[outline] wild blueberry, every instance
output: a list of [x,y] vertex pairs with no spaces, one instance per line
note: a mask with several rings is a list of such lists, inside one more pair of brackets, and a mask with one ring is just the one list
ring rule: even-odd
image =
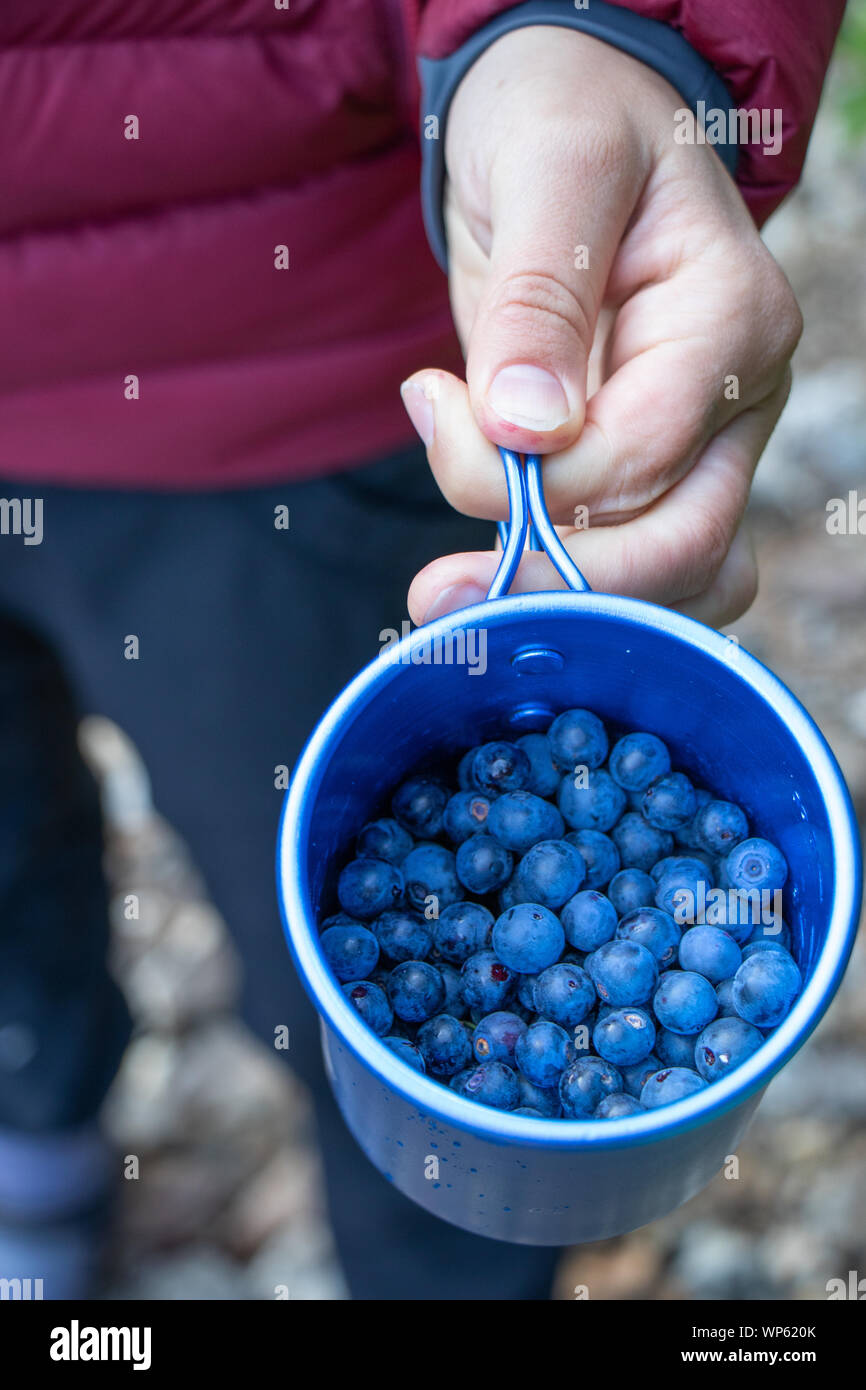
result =
[[485,1014],[504,1008],[516,988],[516,979],[514,974],[498,957],[492,950],[482,950],[469,957],[462,966],[461,973],[463,998],[470,1009],[480,1009]]
[[700,1033],[694,1048],[695,1067],[705,1081],[709,1082],[721,1079],[750,1056],[763,1044],[764,1038],[757,1028],[738,1017],[727,1016],[714,1020]]
[[456,858],[456,873],[461,884],[471,892],[484,895],[504,885],[511,876],[513,864],[512,854],[492,836],[484,832],[472,836],[458,847]]
[[675,838],[678,846],[691,850],[702,848],[697,840],[694,829],[694,821],[698,811],[706,804],[714,799],[712,793],[702,788],[695,788],[696,810],[695,815],[675,832]]
[[472,772],[472,766],[477,749],[471,748],[459,760],[457,771],[457,781],[460,791],[478,790]]
[[437,910],[441,911],[464,897],[464,888],[457,875],[456,860],[454,851],[434,843],[422,843],[410,852],[402,864],[406,898],[413,907],[422,913],[434,898]]
[[523,749],[530,761],[530,777],[526,787],[538,796],[549,797],[555,793],[559,784],[560,774],[553,762],[549,742],[545,734],[531,733],[516,739],[517,746]]
[[327,930],[332,927],[353,927],[358,928],[364,925],[360,920],[341,911],[325,919],[321,923],[319,929],[321,935]]
[[536,977],[533,990],[534,1009],[543,1017],[569,1030],[584,1020],[595,1004],[596,994],[592,981],[582,967],[572,964],[560,962],[545,969]]
[[345,982],[340,988],[368,1026],[378,1035],[383,1036],[389,1033],[393,1020],[392,1008],[384,990],[381,986],[370,981]]
[[719,1006],[718,1017],[728,1017],[736,1015],[736,1011],[734,1007],[732,994],[734,981],[732,977],[721,981],[716,986],[716,994]]
[[561,781],[557,798],[559,809],[566,823],[573,829],[593,829],[604,832],[610,830],[620,818],[626,806],[626,795],[603,767],[587,772],[585,777],[576,778],[573,774],[566,774]]
[[602,1001],[615,1007],[641,1004],[650,998],[658,980],[659,971],[656,959],[647,948],[630,940],[613,940],[599,947],[586,961],[586,968]]
[[683,773],[671,772],[656,779],[644,791],[641,806],[642,813],[648,822],[658,829],[670,832],[686,824],[694,815],[697,808],[695,792],[691,782]]
[[650,906],[654,903],[655,884],[650,875],[637,868],[626,868],[615,874],[608,885],[607,894],[619,919],[641,907]]
[[770,938],[765,938],[745,944],[741,951],[742,959],[746,960],[756,953],[763,951],[774,951],[786,957],[791,958],[791,953],[784,946]]
[[427,839],[433,838],[442,831],[444,811],[451,793],[440,783],[430,778],[414,777],[404,782],[393,796],[391,806],[394,817],[403,828],[418,838]]
[[657,1071],[661,1069],[663,1064],[661,1060],[655,1052],[651,1052],[648,1056],[636,1064],[625,1066],[620,1069],[623,1081],[624,1091],[631,1096],[638,1099],[642,1088],[646,1080]]
[[493,914],[483,905],[473,902],[462,901],[451,905],[443,910],[433,924],[433,939],[435,949],[444,960],[460,966],[470,956],[489,947],[494,919]]
[[739,889],[757,889],[772,892],[784,886],[788,873],[787,862],[779,849],[764,839],[754,837],[742,841],[732,849],[723,861],[731,887]]
[[574,1057],[573,1047],[568,1033],[558,1025],[548,1020],[541,1020],[530,1025],[520,1037],[515,1048],[515,1059],[521,1073],[536,1086],[546,1088],[555,1087],[562,1071]]
[[495,922],[492,935],[493,950],[500,961],[510,969],[518,973],[535,974],[557,961],[565,945],[565,937],[561,923],[554,913],[541,904],[527,903],[518,905],[503,913]]
[[645,1112],[645,1108],[637,1098],[624,1092],[619,1092],[604,1098],[594,1112],[594,1117],[598,1119],[615,1119],[627,1117]]
[[574,775],[575,768],[581,766],[591,769],[599,767],[605,760],[608,750],[608,737],[602,721],[589,711],[578,708],[564,712],[556,717],[547,732],[553,762],[560,771]]
[[340,982],[362,980],[367,978],[375,968],[379,957],[379,946],[376,936],[363,926],[334,926],[325,931],[321,937],[322,950],[334,974]]
[[649,1014],[643,1008],[617,1008],[596,1024],[593,1034],[593,1045],[599,1056],[620,1068],[634,1065],[651,1054],[655,1040],[655,1027]]
[[681,1067],[665,1068],[648,1079],[643,1088],[640,1096],[641,1104],[647,1109],[654,1109],[683,1099],[704,1088],[707,1084],[696,1071]]
[[741,964],[734,977],[732,997],[737,1014],[746,1021],[760,1028],[773,1028],[785,1018],[802,987],[802,976],[793,958],[775,950],[762,950],[753,954]]
[[679,962],[684,972],[692,971],[704,976],[714,985],[735,974],[742,960],[740,948],[728,933],[715,926],[698,925],[685,932],[680,943]]
[[[433,941],[432,924],[415,912],[400,908],[383,912],[373,923],[373,929],[381,952],[393,962],[424,959],[429,953]],[[360,973],[348,978],[363,978]]]
[[673,848],[673,839],[669,832],[655,828],[639,813],[632,811],[625,813],[611,832],[611,837],[617,845],[623,867],[649,871],[658,859],[670,854]]
[[484,792],[505,792],[526,788],[530,779],[530,765],[528,755],[515,744],[500,741],[484,744],[476,750],[472,764],[472,774],[477,786]]
[[665,1028],[657,1028],[655,1050],[660,1062],[659,1070],[668,1067],[683,1067],[694,1070],[694,1048],[698,1033],[676,1034]]
[[560,915],[566,937],[571,945],[581,951],[593,951],[615,936],[617,921],[616,911],[607,896],[595,890],[583,890],[575,895],[562,907]]
[[416,1044],[424,1060],[427,1073],[437,1077],[449,1077],[466,1068],[472,1062],[472,1047],[468,1033],[463,1024],[453,1017],[446,1014],[438,1014],[423,1024],[418,1030]]
[[540,841],[561,838],[565,828],[561,815],[553,805],[529,791],[520,790],[503,794],[492,803],[486,828],[506,849],[522,855]]
[[383,1041],[396,1056],[422,1074],[425,1070],[424,1058],[416,1045],[407,1039],[393,1035],[384,1038]]
[[398,866],[413,847],[414,842],[412,836],[395,819],[383,818],[365,825],[357,836],[356,853],[359,857],[368,857],[382,859]]
[[663,873],[657,881],[655,904],[674,918],[679,926],[694,922],[712,887],[712,881],[705,866],[698,864],[696,868],[684,860]]
[[718,1010],[718,1001],[712,984],[700,974],[682,970],[669,970],[663,974],[653,999],[653,1007],[657,1021],[664,1028],[678,1034],[697,1034],[715,1017]]
[[694,835],[700,845],[710,853],[717,856],[727,855],[731,849],[748,836],[749,830],[747,816],[737,804],[721,800],[710,800],[698,808],[692,822]]
[[547,1088],[537,1086],[522,1074],[518,1074],[519,1089],[521,1106],[535,1108],[544,1118],[556,1118],[560,1116],[562,1109],[557,1085]]
[[619,853],[617,847],[608,835],[601,831],[588,828],[567,833],[564,838],[578,849],[584,860],[586,871],[584,886],[589,889],[602,888],[616,875],[620,865]]
[[538,974],[522,974],[518,976],[517,998],[521,1006],[531,1013],[535,1013],[534,992],[534,987]]
[[460,844],[473,834],[485,828],[491,805],[491,800],[480,792],[474,791],[459,791],[450,798],[445,808],[443,822],[445,832],[454,843]]
[[507,1064],[497,1061],[482,1062],[470,1070],[459,1086],[459,1093],[468,1098],[493,1107],[510,1111],[516,1109],[519,1099],[519,1090],[518,1081],[514,1071]]
[[671,771],[671,760],[667,747],[655,734],[635,732],[626,735],[618,740],[611,750],[608,764],[612,777],[626,792],[643,792],[655,778]]
[[526,1030],[526,1023],[513,1012],[505,1011],[498,1011],[487,1015],[476,1025],[472,1037],[472,1048],[478,1061],[497,1060],[514,1066],[514,1057],[515,1047],[519,1039]]
[[403,899],[404,880],[400,870],[386,861],[370,858],[358,858],[346,865],[339,877],[337,892],[341,907],[351,916],[362,919],[368,919],[378,916],[382,911],[395,906]]
[[583,857],[575,846],[563,840],[549,839],[535,844],[521,859],[515,872],[516,886],[519,890],[521,900],[540,904],[550,909],[557,909],[574,896],[583,883],[586,871]]
[[676,963],[681,937],[681,930],[669,913],[654,907],[642,907],[622,917],[617,927],[616,934],[617,939],[632,941],[646,948],[653,955],[662,970]]
[[458,1019],[462,1019],[468,1010],[463,997],[461,976],[459,970],[454,966],[442,960],[436,960],[436,966],[445,984],[445,995],[442,1006],[442,1013],[448,1014]]
[[426,1021],[441,1010],[445,995],[445,984],[439,972],[432,964],[418,960],[402,962],[396,966],[389,977],[387,986],[388,998],[395,1014],[406,1021],[418,1023]]
[[584,1119],[593,1115],[601,1101],[606,1097],[622,1091],[624,1082],[617,1068],[599,1057],[589,1056],[578,1058],[563,1071],[559,1081],[559,1093],[564,1115],[569,1118]]

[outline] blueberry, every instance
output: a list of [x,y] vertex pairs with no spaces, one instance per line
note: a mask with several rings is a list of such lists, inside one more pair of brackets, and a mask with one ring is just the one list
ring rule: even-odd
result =
[[593,1032],[593,1044],[600,1057],[620,1068],[637,1064],[651,1054],[655,1040],[655,1027],[649,1014],[641,1008],[616,1008],[597,1024]]
[[424,1060],[426,1071],[431,1075],[442,1078],[449,1077],[469,1066],[472,1060],[472,1047],[467,1030],[457,1019],[446,1014],[438,1014],[423,1024],[418,1030],[416,1044]]
[[561,775],[553,762],[549,742],[545,734],[531,733],[516,739],[517,746],[523,749],[529,759],[530,767],[530,778],[527,784],[528,790],[542,797],[549,797],[556,792]]
[[538,974],[521,974],[518,979],[517,998],[521,1006],[531,1013],[535,1013],[534,992],[534,987]]
[[449,799],[449,791],[440,783],[430,778],[412,777],[400,786],[392,799],[392,814],[402,827],[416,837],[424,839],[433,838],[442,832],[444,811]]
[[332,927],[362,927],[364,924],[359,920],[346,913],[341,911],[323,920],[319,926],[320,935]]
[[[385,911],[375,920],[373,927],[378,945],[384,955],[393,962],[424,959],[430,951],[433,940],[432,924],[416,913],[402,908]],[[348,978],[362,978],[361,973]]]
[[633,1096],[624,1092],[620,1092],[605,1097],[599,1104],[594,1113],[594,1117],[598,1119],[615,1119],[627,1117],[637,1114],[645,1113],[645,1107]]
[[607,755],[608,747],[607,733],[601,720],[588,710],[574,709],[564,712],[556,717],[547,732],[553,763],[564,773],[569,773],[573,776],[576,768],[582,766],[592,769],[600,767]]
[[650,824],[641,814],[632,811],[625,814],[611,831],[611,837],[617,845],[623,866],[649,871],[658,859],[670,854],[673,848],[673,839],[669,832],[658,829]]
[[458,1019],[462,1019],[468,1010],[463,997],[461,976],[458,968],[444,961],[436,960],[436,966],[445,984],[445,995],[442,1007],[442,1013],[448,1014]]
[[683,1099],[704,1088],[707,1084],[696,1071],[682,1067],[671,1067],[658,1072],[645,1083],[640,1096],[641,1104],[647,1109],[654,1109]]
[[450,798],[445,808],[443,822],[445,832],[454,843],[460,844],[473,834],[485,828],[491,805],[491,800],[478,791],[459,791]]
[[626,735],[617,741],[610,753],[609,767],[612,778],[626,791],[643,792],[651,782],[671,770],[671,760],[666,745],[654,734],[635,732]]
[[375,968],[379,957],[379,946],[376,936],[363,926],[333,926],[325,931],[321,938],[322,950],[334,974],[340,982],[362,980],[367,978]]
[[583,857],[575,846],[563,840],[552,839],[542,841],[532,847],[521,859],[515,872],[516,886],[522,901],[540,904],[550,909],[557,909],[573,897],[583,883],[586,871]]
[[694,1047],[699,1033],[683,1034],[674,1033],[664,1028],[657,1028],[655,1049],[660,1062],[659,1070],[665,1067],[679,1067],[694,1068]]
[[531,1118],[544,1118],[541,1112],[531,1107],[520,1106],[511,1112],[513,1115]]
[[653,999],[653,1007],[657,1021],[664,1028],[678,1034],[694,1034],[699,1032],[715,1017],[718,1010],[718,1001],[712,985],[701,975],[690,971],[670,970],[663,974]]
[[543,1017],[569,1030],[584,1020],[595,1004],[595,988],[587,973],[578,965],[560,962],[545,969],[536,977],[533,990],[534,1009]]
[[742,949],[741,954],[743,960],[747,959],[757,952],[766,951],[774,951],[786,957],[791,958],[791,953],[781,944],[769,938],[765,938],[747,943]]
[[526,788],[530,779],[530,765],[528,756],[523,749],[514,744],[499,741],[485,744],[476,749],[472,764],[472,775],[479,790],[493,792],[505,792]]
[[555,1087],[563,1070],[574,1057],[574,1050],[568,1033],[560,1026],[548,1020],[541,1020],[530,1025],[517,1041],[515,1052],[515,1059],[521,1073],[534,1085],[543,1088]]
[[435,949],[444,960],[459,966],[470,956],[489,947],[494,919],[492,913],[483,905],[472,902],[463,901],[451,905],[443,910],[433,925],[433,937]]
[[584,860],[586,871],[584,884],[587,889],[602,888],[617,874],[620,866],[619,851],[610,837],[602,831],[586,828],[567,833],[564,838],[578,849]]
[[458,877],[454,852],[438,844],[424,843],[413,849],[403,862],[402,869],[406,896],[410,904],[419,911],[423,911],[434,899],[439,912],[465,897],[463,886]]
[[570,944],[581,951],[593,951],[613,938],[616,931],[617,919],[616,912],[608,898],[597,890],[584,890],[572,897],[562,908],[560,916],[566,937]]
[[762,838],[751,838],[741,841],[723,860],[730,885],[737,889],[754,889],[772,892],[784,886],[788,872],[787,863],[779,848]]
[[559,1081],[559,1092],[564,1114],[567,1118],[583,1119],[591,1117],[605,1097],[621,1092],[623,1088],[622,1078],[617,1068],[599,1057],[590,1056],[578,1058],[563,1071]]
[[734,982],[732,977],[721,981],[716,986],[716,992],[719,1008],[718,1017],[733,1017],[736,1013],[733,1003],[732,991]]
[[654,903],[655,891],[655,884],[650,875],[638,868],[626,868],[617,873],[608,884],[607,894],[619,919],[641,907],[650,906]]
[[458,847],[456,859],[456,870],[460,883],[471,892],[484,895],[504,885],[511,876],[513,864],[512,854],[489,834],[480,833],[470,837]]
[[516,1044],[526,1029],[527,1024],[513,1012],[499,1011],[487,1015],[476,1025],[472,1038],[472,1048],[478,1061],[497,1060],[514,1066],[514,1056]]
[[408,1065],[423,1073],[425,1069],[424,1058],[416,1045],[405,1038],[393,1035],[383,1038],[384,1042],[394,1054]]
[[423,1022],[441,1011],[445,996],[445,984],[439,972],[432,964],[416,960],[402,962],[396,966],[389,977],[387,987],[388,997],[395,1014],[407,1022]]
[[752,1055],[764,1042],[763,1036],[757,1028],[738,1017],[726,1016],[711,1022],[700,1034],[694,1048],[695,1067],[705,1081],[711,1082],[722,1078]]
[[461,975],[463,997],[468,1007],[481,1010],[486,1014],[503,1008],[517,988],[515,975],[497,956],[492,950],[482,950],[469,957],[462,966]]
[[712,793],[702,788],[695,788],[696,808],[695,815],[675,832],[675,838],[679,846],[691,850],[696,850],[702,848],[697,840],[694,829],[694,823],[697,813],[705,804],[714,799]]
[[677,924],[681,926],[695,921],[706,902],[707,895],[712,888],[712,881],[705,867],[700,864],[696,869],[684,863],[665,872],[657,881],[655,904],[672,916]]
[[513,972],[535,974],[557,961],[565,945],[565,936],[559,919],[542,904],[528,903],[518,905],[506,911],[496,920],[492,935],[493,948],[499,960]]
[[457,782],[460,790],[465,791],[478,790],[472,772],[472,766],[476,749],[472,747],[460,759],[457,770]]
[[626,806],[626,795],[604,768],[598,768],[579,778],[567,773],[561,780],[557,798],[559,809],[564,819],[572,829],[593,829],[604,832],[611,829],[620,818]]
[[715,926],[698,925],[685,932],[680,943],[679,962],[684,972],[692,971],[704,976],[714,985],[735,974],[742,960],[740,948],[728,933]]
[[371,858],[359,858],[350,862],[340,874],[337,891],[341,907],[352,916],[363,919],[368,919],[378,916],[382,911],[395,906],[402,900],[404,881],[399,869],[385,861]]
[[770,941],[782,946],[790,952],[792,944],[792,936],[790,928],[781,918],[770,923],[761,922],[754,926],[748,939],[748,945],[763,940]]
[[359,833],[356,843],[356,854],[360,857],[383,859],[398,866],[413,847],[414,842],[412,836],[395,819],[383,818],[365,825]]
[[385,992],[380,985],[367,981],[345,982],[340,988],[368,1026],[378,1035],[383,1036],[389,1033],[393,1020],[393,1012]]
[[802,976],[793,958],[775,950],[763,950],[752,955],[741,964],[734,977],[732,997],[737,1014],[744,1020],[761,1028],[772,1028],[781,1022],[787,1015],[802,986]]
[[480,1064],[470,1070],[458,1088],[460,1094],[483,1104],[508,1111],[516,1109],[519,1101],[519,1085],[515,1073],[507,1064],[497,1061],[488,1061]]
[[621,940],[633,941],[649,950],[663,970],[676,963],[682,933],[670,913],[654,907],[641,907],[623,917],[617,926],[616,937]]
[[720,800],[710,800],[697,809],[692,822],[694,836],[700,845],[710,853],[717,856],[727,855],[731,849],[748,836],[749,830],[747,816],[737,804]]
[[657,829],[670,832],[686,824],[695,814],[697,807],[695,792],[692,783],[683,773],[671,772],[656,779],[647,788],[643,794],[641,809],[646,820]]
[[628,940],[614,940],[601,946],[586,960],[586,968],[602,1001],[615,1007],[641,1004],[650,998],[658,980],[659,972],[655,957],[643,946]]
[[639,1099],[641,1090],[647,1079],[657,1071],[662,1069],[663,1063],[655,1052],[652,1052],[639,1063],[622,1067],[621,1072],[625,1092],[634,1098]]
[[518,1080],[521,1106],[535,1108],[544,1118],[558,1118],[561,1114],[562,1109],[557,1085],[547,1088],[537,1086],[519,1073]]
[[565,828],[561,815],[553,805],[529,791],[521,790],[505,793],[492,803],[486,829],[507,849],[522,855],[540,841],[562,837]]

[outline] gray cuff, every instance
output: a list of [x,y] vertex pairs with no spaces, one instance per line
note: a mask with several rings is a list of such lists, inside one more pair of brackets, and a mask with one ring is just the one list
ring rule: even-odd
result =
[[[732,100],[720,76],[680,33],[664,23],[643,16],[605,0],[589,0],[586,10],[576,10],[572,0],[529,0],[497,15],[447,58],[436,60],[421,58],[418,65],[421,82],[422,177],[421,186],[424,221],[428,239],[438,263],[447,270],[447,245],[442,214],[442,199],[445,175],[444,154],[444,132],[450,102],[462,77],[493,41],[512,30],[533,25],[553,25],[576,29],[604,41],[647,64],[667,80],[695,112],[699,101],[705,103],[703,110],[732,108]],[[714,147],[732,176],[736,172],[738,149],[736,143],[718,143]],[[436,138],[428,138],[424,124],[435,115]]]

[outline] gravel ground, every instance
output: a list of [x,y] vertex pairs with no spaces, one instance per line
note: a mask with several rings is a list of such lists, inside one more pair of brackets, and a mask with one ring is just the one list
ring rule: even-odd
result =
[[[209,904],[181,843],[150,808],[145,774],[119,730],[94,718],[82,730],[84,747],[102,777],[110,831],[108,866],[114,890],[115,962],[139,1027],[107,1107],[107,1124],[122,1152],[140,1157],[139,1181],[126,1183],[109,1298],[333,1300],[346,1297],[322,1208],[318,1159],[310,1145],[308,1107],[302,1090],[231,1015],[237,972],[224,924]],[[866,812],[866,535],[829,535],[826,503],[858,488],[866,501],[866,259],[866,151],[848,148],[831,114],[819,119],[803,187],[771,224],[767,239],[795,286],[807,320],[790,403],[758,472],[751,514],[761,568],[761,593],[751,612],[731,629],[741,644],[773,668],[805,703],[825,732],[847,775],[861,819]],[[678,1212],[635,1234],[568,1252],[563,1259],[556,1297],[571,1300],[579,1284],[601,1299],[822,1299],[829,1279],[866,1269],[866,954],[861,941],[837,1001],[815,1036],[770,1088],[739,1155],[739,1178],[720,1177]],[[125,920],[124,895],[141,894],[142,919]]]

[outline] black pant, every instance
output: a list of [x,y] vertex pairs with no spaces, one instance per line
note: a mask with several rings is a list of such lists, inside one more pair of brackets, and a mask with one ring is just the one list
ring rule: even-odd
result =
[[[38,1045],[30,1062],[4,1072],[0,1047],[0,1125],[35,1130],[69,1126],[96,1113],[129,1036],[126,1012],[104,969],[107,923],[100,871],[100,827],[94,789],[74,749],[75,708],[110,715],[133,737],[149,769],[157,807],[184,836],[233,935],[244,966],[242,1011],[250,1026],[272,1046],[276,1025],[290,1025],[291,1063],[313,1090],[337,1244],[354,1298],[536,1299],[547,1296],[554,1252],[506,1246],[449,1228],[401,1196],[364,1158],[341,1122],[323,1074],[315,1015],[291,967],[276,911],[273,860],[281,793],[274,788],[276,766],[292,765],[314,722],[343,684],[379,651],[379,633],[404,619],[406,586],[417,569],[440,553],[491,546],[491,526],[459,517],[440,498],[419,449],[414,449],[350,473],[283,487],[201,495],[86,491],[0,483],[0,496],[43,498],[43,542],[27,547],[22,536],[0,535],[0,1033],[7,1022],[30,1028]],[[274,527],[278,506],[289,507],[289,530]],[[138,637],[138,660],[125,659],[128,637]]]

